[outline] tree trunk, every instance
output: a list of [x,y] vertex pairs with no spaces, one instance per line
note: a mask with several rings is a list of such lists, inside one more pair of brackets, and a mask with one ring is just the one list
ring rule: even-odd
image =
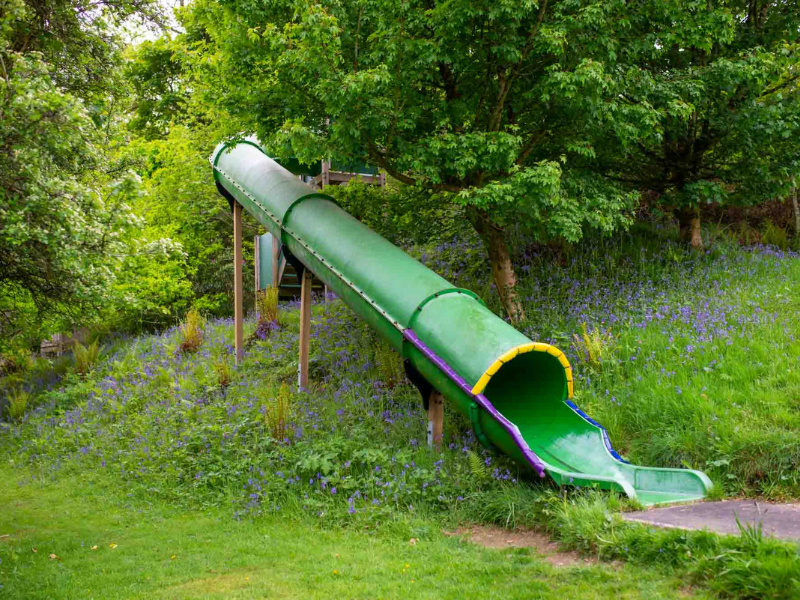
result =
[[800,237],[800,205],[798,204],[798,200],[796,183],[793,179],[792,202],[793,210],[795,226],[795,235]]
[[489,255],[492,274],[501,302],[506,313],[513,323],[517,323],[525,318],[524,310],[516,290],[517,278],[511,260],[503,229],[493,224],[485,212],[471,207],[468,211],[468,218],[481,238]]
[[679,226],[680,239],[691,245],[691,247],[698,250],[703,248],[700,213],[699,208],[684,208],[678,210],[677,215]]

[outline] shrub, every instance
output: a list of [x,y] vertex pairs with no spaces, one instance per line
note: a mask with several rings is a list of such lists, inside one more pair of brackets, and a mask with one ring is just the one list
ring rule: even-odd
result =
[[193,353],[197,351],[203,342],[204,321],[201,315],[197,309],[191,309],[186,315],[184,323],[181,324],[180,331],[182,339],[179,346],[180,350],[185,353]]
[[597,371],[602,370],[603,363],[608,360],[613,353],[614,349],[614,337],[610,331],[603,332],[599,328],[595,328],[589,331],[586,323],[581,323],[581,335],[574,334],[574,345],[578,354],[586,363],[591,368]]
[[84,376],[90,372],[98,360],[100,352],[97,340],[87,346],[82,345],[80,342],[76,341],[74,347],[74,357],[75,371]]
[[288,385],[282,384],[276,397],[269,401],[265,408],[265,422],[269,432],[273,439],[281,441],[287,438],[287,426],[291,419],[293,411],[292,400],[292,395]]

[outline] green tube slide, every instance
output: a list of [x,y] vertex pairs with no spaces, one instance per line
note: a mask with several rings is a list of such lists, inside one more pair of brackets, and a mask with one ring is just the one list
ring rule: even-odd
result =
[[682,469],[640,467],[627,463],[613,450],[606,431],[571,402],[573,390],[572,370],[564,354],[550,344],[534,343],[489,310],[472,291],[457,288],[349,215],[330,196],[316,191],[267,156],[255,139],[217,146],[210,160],[218,190],[232,202],[237,202],[283,244],[284,252],[289,252],[396,349],[419,378],[440,392],[454,408],[468,417],[479,441],[563,485],[592,486],[624,493],[644,505],[703,499],[712,485],[702,472]]

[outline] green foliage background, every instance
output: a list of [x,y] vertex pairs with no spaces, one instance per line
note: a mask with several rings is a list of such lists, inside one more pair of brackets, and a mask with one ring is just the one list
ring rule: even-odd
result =
[[[792,5],[757,2],[595,2],[586,0],[419,3],[355,0],[321,3],[298,0],[280,3],[198,0],[174,13],[178,24],[168,26],[162,8],[148,0],[113,2],[3,0],[0,21],[0,217],[0,353],[34,347],[52,332],[86,324],[104,330],[135,332],[168,327],[193,306],[214,317],[231,314],[232,241],[229,208],[213,187],[206,159],[219,140],[256,132],[276,156],[372,163],[390,174],[385,191],[358,184],[330,191],[355,216],[401,246],[436,244],[479,236],[496,279],[488,293],[501,296],[496,310],[521,318],[515,284],[520,257],[537,243],[564,248],[585,238],[613,234],[633,223],[644,191],[649,215],[731,204],[759,204],[787,192],[798,170],[798,10]],[[156,39],[132,43],[131,30],[161,32]],[[245,221],[246,258],[258,226]],[[764,239],[790,243],[779,226]]]

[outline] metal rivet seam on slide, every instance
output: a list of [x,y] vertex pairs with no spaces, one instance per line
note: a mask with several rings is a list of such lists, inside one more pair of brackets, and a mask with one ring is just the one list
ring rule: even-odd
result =
[[278,225],[282,227],[282,221],[279,219],[258,200],[250,194],[243,188],[229,175],[223,170],[215,165],[214,169],[220,173],[249,199],[260,208]]
[[[384,309],[379,308],[375,300],[370,298],[360,289],[329,263],[327,263],[328,269],[348,286],[355,291],[368,302],[371,302],[392,324],[397,329],[401,332],[406,329]],[[262,204],[245,191],[242,190],[245,196],[267,213],[273,221],[281,227],[281,229],[287,233],[305,248],[316,258],[325,264],[326,261],[319,254],[309,247],[307,243],[294,232],[283,225],[281,221],[275,217],[272,213],[265,209]],[[218,171],[224,175],[230,182],[239,187],[237,183],[226,173],[221,168],[213,167]]]

